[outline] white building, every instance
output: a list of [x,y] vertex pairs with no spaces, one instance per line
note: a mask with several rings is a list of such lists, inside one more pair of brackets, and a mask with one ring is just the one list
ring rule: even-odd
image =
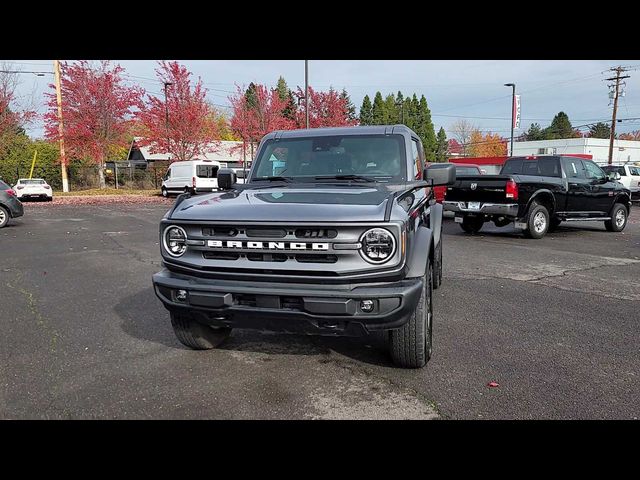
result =
[[[566,139],[514,142],[513,155],[510,153],[510,142],[507,143],[507,148],[510,156],[546,155],[566,155],[575,154],[592,155],[592,159],[597,163],[607,163],[609,152],[609,139],[589,138],[572,138]],[[640,162],[640,141],[616,140],[614,142],[613,156],[612,161],[615,163],[633,163]]]

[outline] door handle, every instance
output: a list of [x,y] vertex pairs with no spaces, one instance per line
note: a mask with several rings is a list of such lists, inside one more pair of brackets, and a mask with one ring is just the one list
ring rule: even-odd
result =
[[568,185],[571,187],[577,187],[578,185],[578,183],[569,182]]

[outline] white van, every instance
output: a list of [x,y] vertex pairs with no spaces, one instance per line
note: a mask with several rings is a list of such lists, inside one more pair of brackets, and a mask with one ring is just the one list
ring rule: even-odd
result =
[[169,167],[163,179],[161,189],[162,195],[166,197],[170,194],[209,192],[217,189],[217,174],[218,170],[221,166],[219,162],[212,160],[193,160],[189,161],[180,161],[172,163]]

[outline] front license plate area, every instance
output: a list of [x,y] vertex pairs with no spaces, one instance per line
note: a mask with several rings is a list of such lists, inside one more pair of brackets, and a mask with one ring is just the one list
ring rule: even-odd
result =
[[456,216],[454,219],[455,223],[463,223],[463,217],[459,216]]
[[523,222],[514,222],[515,228],[519,229],[523,229],[523,230],[527,228],[527,224]]

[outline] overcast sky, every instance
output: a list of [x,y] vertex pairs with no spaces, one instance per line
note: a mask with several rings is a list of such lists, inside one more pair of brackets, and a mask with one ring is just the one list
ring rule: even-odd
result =
[[[612,118],[606,78],[612,76],[608,69],[618,65],[639,67],[640,61],[619,60],[603,61],[507,61],[503,60],[435,61],[346,61],[310,60],[309,65],[309,82],[316,89],[325,90],[332,86],[336,89],[346,88],[358,109],[366,93],[372,98],[378,90],[384,95],[401,90],[406,97],[414,93],[426,96],[436,131],[443,126],[451,138],[450,125],[460,117],[466,118],[483,130],[490,130],[506,137],[510,135],[511,89],[503,83],[516,83],[521,99],[522,128],[515,135],[527,129],[533,121],[546,127],[558,111],[566,112],[574,126]],[[304,87],[304,61],[280,60],[242,60],[206,61],[182,61],[194,75],[202,78],[211,101],[220,107],[230,105],[227,98],[235,89],[235,84],[246,87],[251,81],[274,86],[279,76],[283,75],[290,88]],[[160,95],[162,86],[155,78],[156,61],[115,61],[125,68],[128,82],[137,82],[148,91]],[[20,76],[19,96],[22,102],[32,102],[41,114],[44,110],[44,94],[53,76],[39,77],[25,74]],[[625,95],[619,101],[618,118],[622,119],[640,117],[640,70],[632,71],[626,82]],[[15,60],[13,65],[16,69],[52,71],[52,60]],[[617,132],[623,132],[640,129],[640,120],[617,123]],[[43,133],[42,123],[38,121],[28,129],[30,135],[40,137]]]

